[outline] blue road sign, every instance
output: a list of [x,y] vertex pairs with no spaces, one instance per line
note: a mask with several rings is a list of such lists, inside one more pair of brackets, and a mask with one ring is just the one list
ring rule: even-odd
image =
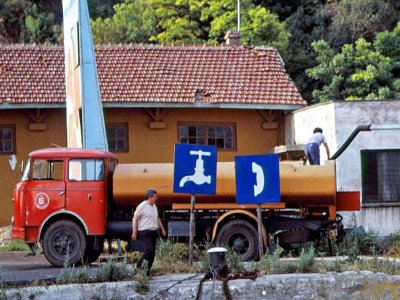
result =
[[280,190],[279,167],[279,159],[278,155],[273,154],[271,155],[235,156],[236,182],[236,200],[237,204],[252,204],[275,203],[280,202]]
[[200,194],[215,195],[216,193],[216,178],[217,156],[217,150],[215,146],[209,146],[189,144],[175,144],[174,171],[174,187],[173,192],[178,193]]

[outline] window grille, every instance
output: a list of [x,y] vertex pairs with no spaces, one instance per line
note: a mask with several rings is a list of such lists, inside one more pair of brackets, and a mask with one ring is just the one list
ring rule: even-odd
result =
[[362,181],[362,199],[363,203],[379,203],[400,202],[400,191],[399,187],[400,181],[400,150],[394,150],[390,149],[388,150],[362,150],[361,153]]

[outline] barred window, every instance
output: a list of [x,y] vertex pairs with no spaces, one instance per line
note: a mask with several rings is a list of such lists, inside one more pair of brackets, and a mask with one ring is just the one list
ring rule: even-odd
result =
[[16,152],[15,129],[15,125],[0,125],[0,154],[15,154]]
[[126,123],[122,123],[116,124],[110,123],[112,124],[107,124],[106,128],[107,134],[107,138],[109,150],[113,152],[128,152],[128,144],[129,146],[128,139],[128,124]]
[[392,149],[388,150],[361,150],[361,157],[362,181],[362,199],[363,203],[377,203],[400,202],[400,150],[395,150]]
[[216,146],[220,150],[224,150],[231,151],[236,150],[236,128],[235,124],[231,123],[178,123],[178,139],[179,143],[188,144],[192,144],[209,145]]

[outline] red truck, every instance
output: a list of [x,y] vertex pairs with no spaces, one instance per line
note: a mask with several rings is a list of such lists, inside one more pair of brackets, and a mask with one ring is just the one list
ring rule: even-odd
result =
[[[31,152],[20,182],[16,185],[14,193],[14,210],[12,235],[13,239],[23,239],[33,250],[36,243],[41,243],[46,259],[55,266],[63,266],[67,256],[69,265],[94,262],[103,250],[104,239],[120,239],[128,241],[131,235],[131,220],[134,209],[143,199],[145,190],[150,187],[155,188],[159,194],[158,206],[162,220],[168,227],[168,236],[189,237],[190,195],[173,194],[173,164],[119,164],[115,155],[107,151],[99,150],[60,148],[49,148]],[[326,238],[334,239],[337,235],[343,233],[340,216],[336,214],[337,209],[355,210],[359,209],[359,193],[336,193],[335,166],[333,160],[322,166],[305,166],[298,162],[280,162],[281,203],[267,204],[262,205],[263,237],[265,249],[271,242],[278,240],[280,245],[284,245]],[[217,196],[196,196],[196,205],[195,240],[232,247],[245,260],[258,259],[257,213],[254,205],[237,205],[235,197],[235,167],[233,162],[223,162],[217,164]]]

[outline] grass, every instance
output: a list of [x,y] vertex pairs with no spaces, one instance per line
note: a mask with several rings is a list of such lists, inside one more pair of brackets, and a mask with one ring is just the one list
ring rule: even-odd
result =
[[24,241],[20,240],[12,240],[11,242],[7,244],[2,247],[0,247],[0,252],[19,251],[30,251],[29,247]]

